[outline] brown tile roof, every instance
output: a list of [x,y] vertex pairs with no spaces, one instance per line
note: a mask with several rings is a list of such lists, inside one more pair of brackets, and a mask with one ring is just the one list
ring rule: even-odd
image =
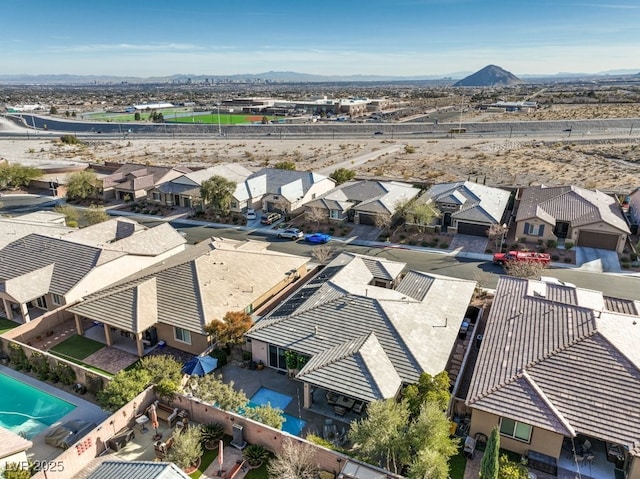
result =
[[[467,401],[471,407],[517,420],[569,436],[579,433],[626,445],[631,449],[640,443],[640,354],[636,345],[640,342],[640,317],[607,310],[613,302],[597,292],[546,284],[541,282],[508,277],[501,277],[485,331]],[[562,295],[558,289],[567,289]]]

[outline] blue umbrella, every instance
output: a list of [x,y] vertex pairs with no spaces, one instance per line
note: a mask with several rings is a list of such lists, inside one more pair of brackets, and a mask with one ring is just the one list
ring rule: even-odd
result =
[[186,374],[194,376],[203,376],[207,374],[216,369],[218,364],[218,360],[207,355],[205,356],[199,356],[195,357],[183,365],[182,371]]

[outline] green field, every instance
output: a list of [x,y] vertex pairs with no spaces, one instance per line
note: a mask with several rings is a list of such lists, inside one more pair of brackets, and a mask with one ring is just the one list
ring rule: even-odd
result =
[[[221,113],[218,120],[217,112],[212,114],[197,115],[182,117],[174,117],[168,114],[164,114],[165,122],[174,123],[212,124],[218,124],[219,120],[221,125],[228,125],[250,123],[261,122],[264,116],[260,115],[232,114]],[[267,116],[269,122],[277,117]]]

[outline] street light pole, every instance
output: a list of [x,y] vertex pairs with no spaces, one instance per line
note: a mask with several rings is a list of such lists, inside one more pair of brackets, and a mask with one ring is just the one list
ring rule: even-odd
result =
[[217,103],[217,107],[218,125],[219,134],[220,138],[222,136],[221,131],[220,113],[220,105],[221,104]]
[[502,226],[502,237],[500,247],[500,251],[502,251],[502,248],[504,244],[505,238],[507,231],[508,227],[506,223],[503,223]]

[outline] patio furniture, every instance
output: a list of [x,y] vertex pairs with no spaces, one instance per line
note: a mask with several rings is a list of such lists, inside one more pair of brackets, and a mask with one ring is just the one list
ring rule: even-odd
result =
[[326,393],[326,399],[328,404],[330,405],[334,405],[336,404],[338,399],[338,395],[329,391],[329,392]]
[[125,446],[132,440],[135,438],[135,432],[129,428],[125,428],[119,432],[107,441],[107,444],[110,449],[116,452],[123,448]]
[[177,421],[179,417],[179,408],[172,408],[169,406],[162,404],[155,400],[156,412],[159,420],[162,420],[166,422],[170,428],[174,426]]
[[352,409],[355,412],[359,414],[362,413],[364,406],[364,401],[356,401]]
[[528,453],[528,465],[532,468],[556,476],[557,474],[557,462],[555,457],[549,456],[545,454],[530,450]]
[[355,403],[355,399],[346,396],[340,395],[337,401],[337,405],[345,408],[349,410],[353,407]]
[[344,416],[348,410],[344,407],[336,405],[335,407],[334,405],[334,413],[340,416]]
[[140,431],[141,433],[145,433],[148,429],[147,430],[146,423],[150,420],[148,416],[144,415],[136,416],[135,423],[140,426]]
[[463,451],[464,455],[469,459],[473,459],[476,445],[476,441],[473,437],[469,436],[466,436]]

